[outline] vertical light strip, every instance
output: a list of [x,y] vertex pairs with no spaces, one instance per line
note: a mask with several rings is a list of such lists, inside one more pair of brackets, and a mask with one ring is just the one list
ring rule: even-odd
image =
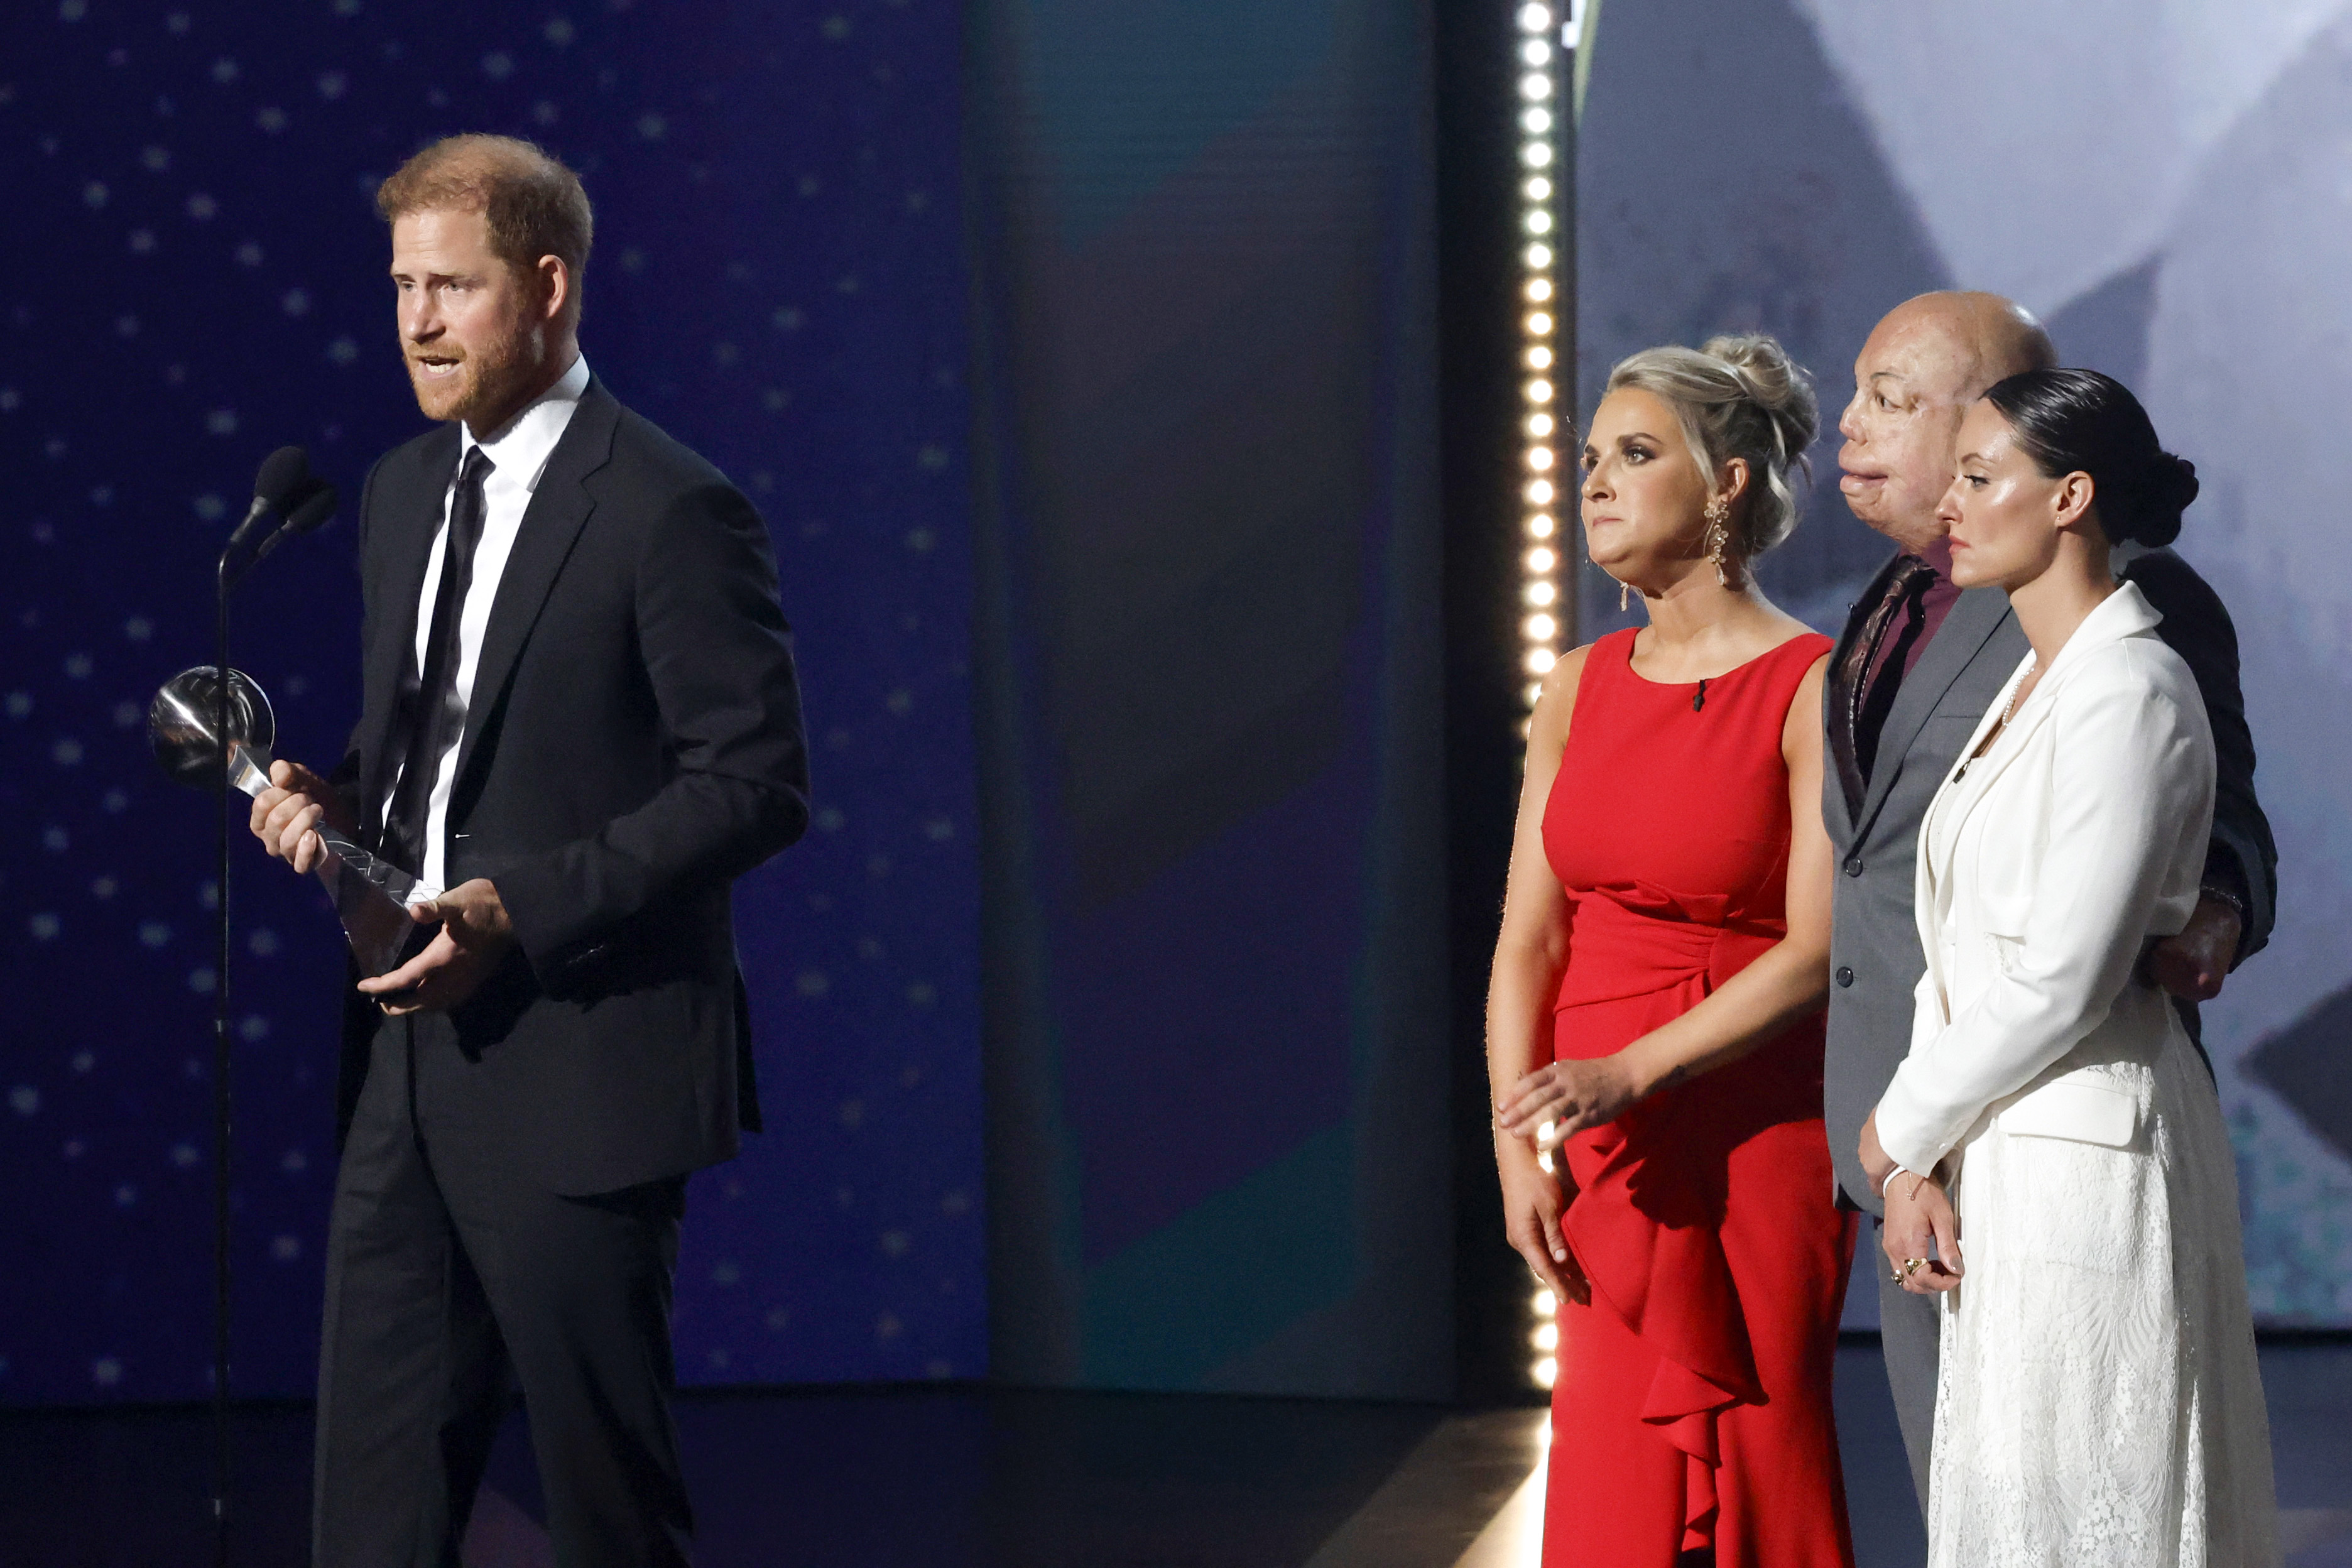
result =
[[1572,534],[1560,521],[1574,489],[1567,447],[1573,437],[1560,384],[1573,368],[1559,362],[1560,313],[1569,304],[1559,287],[1560,150],[1559,120],[1569,110],[1563,88],[1572,79],[1572,53],[1552,40],[1569,37],[1555,5],[1531,0],[1516,9],[1518,216],[1522,246],[1518,315],[1522,397],[1519,479],[1524,552],[1517,609],[1524,672],[1523,709],[1532,709],[1540,692],[1540,679],[1558,660],[1563,626],[1563,556]]
[[[1518,210],[1522,247],[1518,310],[1522,405],[1520,413],[1522,567],[1517,610],[1524,674],[1523,710],[1531,710],[1565,641],[1573,637],[1572,519],[1576,498],[1570,318],[1574,300],[1560,279],[1572,276],[1570,204],[1561,197],[1574,187],[1563,149],[1572,147],[1574,50],[1581,31],[1583,0],[1554,5],[1530,0],[1516,8]],[[1557,1300],[1549,1289],[1537,1289],[1529,1300],[1529,1382],[1548,1391],[1556,1381],[1559,1339]],[[1549,1173],[1555,1157],[1546,1152],[1539,1163]]]

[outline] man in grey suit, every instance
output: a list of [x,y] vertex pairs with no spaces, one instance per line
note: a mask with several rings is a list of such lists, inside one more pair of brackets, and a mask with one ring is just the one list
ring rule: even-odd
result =
[[[1840,420],[1842,489],[1852,512],[1899,547],[1853,608],[1825,683],[1824,817],[1841,868],[1834,903],[1826,1069],[1826,1120],[1842,1203],[1883,1216],[1884,1155],[1864,1162],[1863,1126],[1910,1047],[1915,987],[1925,967],[1913,914],[1916,837],[1928,803],[2028,644],[1999,588],[1959,589],[1949,581],[1949,542],[1935,511],[1957,468],[1956,436],[1966,406],[2004,376],[2058,363],[2048,335],[2028,312],[1995,295],[1937,292],[1905,302],[1878,323],[1855,363],[1856,393]],[[2219,597],[2177,553],[2165,549],[2138,554],[2123,570],[2164,617],[2158,632],[2191,668],[2209,711],[2218,755],[2217,805],[2201,900],[2187,928],[2150,953],[2148,976],[2174,994],[2195,1037],[2197,1003],[2217,994],[2228,972],[2266,942],[2273,917],[2276,849],[2252,784],[2255,760],[2240,688],[2235,633]],[[1936,1400],[1938,1323],[1935,1297],[1907,1294],[1878,1268],[1880,1314],[1887,1370],[1918,1496],[1924,1506]]]

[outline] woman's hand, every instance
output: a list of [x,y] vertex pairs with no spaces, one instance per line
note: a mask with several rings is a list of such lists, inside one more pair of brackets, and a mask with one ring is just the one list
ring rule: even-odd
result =
[[1642,1089],[1622,1054],[1585,1060],[1556,1060],[1524,1076],[1496,1109],[1500,1130],[1515,1137],[1531,1139],[1547,1120],[1555,1122],[1550,1140],[1554,1145],[1579,1131],[1612,1121],[1642,1097]]
[[1558,1177],[1543,1170],[1529,1144],[1521,1138],[1497,1133],[1496,1142],[1508,1239],[1538,1280],[1562,1300],[1589,1305],[1591,1289],[1566,1242],[1560,1221],[1571,1194]]
[[1956,1288],[1964,1274],[1956,1213],[1941,1184],[1932,1178],[1903,1171],[1887,1183],[1883,1244],[1890,1267],[1906,1292],[1917,1295],[1937,1294]]

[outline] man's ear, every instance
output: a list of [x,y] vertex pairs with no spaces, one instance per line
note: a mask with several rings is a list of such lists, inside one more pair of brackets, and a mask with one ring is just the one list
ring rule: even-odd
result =
[[542,317],[551,323],[562,318],[572,300],[573,284],[568,266],[559,256],[546,255],[539,258],[535,270],[535,276],[543,292]]

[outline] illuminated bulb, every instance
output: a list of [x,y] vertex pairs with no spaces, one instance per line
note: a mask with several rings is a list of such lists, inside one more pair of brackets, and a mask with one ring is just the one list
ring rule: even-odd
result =
[[1551,45],[1540,38],[1533,38],[1523,43],[1520,53],[1523,63],[1531,68],[1540,68],[1549,63],[1551,54]]
[[1547,211],[1538,208],[1530,210],[1525,215],[1524,226],[1531,233],[1540,235],[1549,233],[1552,226],[1552,216]]
[[1559,1337],[1557,1325],[1547,1321],[1536,1328],[1529,1336],[1531,1345],[1537,1350],[1547,1352],[1556,1352]]
[[1528,550],[1524,558],[1525,568],[1531,574],[1545,574],[1550,573],[1558,563],[1557,553],[1548,546],[1538,546]]
[[1529,1372],[1530,1380],[1538,1386],[1549,1390],[1554,1386],[1557,1376],[1557,1363],[1554,1357],[1546,1356],[1532,1363]]
[[1554,452],[1550,447],[1538,446],[1528,448],[1528,461],[1530,468],[1539,471],[1548,470],[1553,467],[1557,459]]
[[1558,1299],[1549,1288],[1537,1289],[1531,1300],[1530,1306],[1532,1312],[1540,1317],[1549,1318],[1555,1315],[1558,1310]]
[[1548,142],[1533,141],[1522,144],[1520,154],[1523,162],[1531,168],[1544,168],[1551,163],[1553,157],[1553,149]]
[[[1524,664],[1529,673],[1539,676],[1549,672],[1558,661],[1557,655],[1548,648],[1530,648],[1525,656]],[[1550,1169],[1549,1152],[1539,1156],[1539,1163],[1548,1173]]]
[[1544,311],[1534,311],[1526,318],[1526,328],[1529,333],[1539,336],[1550,334],[1555,323],[1552,315]]
[[1549,75],[1539,72],[1529,72],[1522,77],[1518,87],[1522,96],[1531,100],[1540,101],[1549,98],[1553,89]]
[[1548,380],[1538,378],[1530,381],[1526,387],[1526,397],[1529,402],[1540,405],[1551,401],[1555,391]]
[[1539,412],[1529,416],[1527,422],[1527,429],[1531,436],[1539,438],[1549,436],[1555,427],[1555,422],[1551,414]]
[[1523,744],[1528,741],[1531,735],[1532,714],[1521,716],[1517,726],[1517,732]]
[[1548,581],[1536,581],[1528,584],[1525,588],[1524,596],[1527,603],[1538,606],[1548,606],[1555,602],[1558,592],[1554,584]]
[[1549,110],[1540,107],[1530,107],[1522,113],[1521,121],[1523,131],[1530,136],[1543,136],[1550,131],[1553,118]]
[[1535,278],[1528,280],[1525,289],[1526,297],[1531,301],[1541,302],[1548,300],[1551,298],[1553,288],[1551,281],[1546,278]]
[[1542,694],[1542,682],[1529,682],[1523,694],[1525,705],[1531,708],[1537,705]]
[[1549,201],[1552,195],[1552,187],[1549,177],[1536,176],[1527,181],[1523,188],[1527,199],[1536,202]]
[[1557,634],[1558,625],[1549,614],[1538,613],[1528,616],[1521,625],[1524,639],[1532,643],[1547,643]]
[[1539,540],[1550,538],[1555,529],[1554,520],[1549,514],[1538,513],[1528,518],[1527,527],[1529,536]]
[[1524,255],[1525,265],[1532,271],[1544,271],[1551,267],[1554,258],[1550,246],[1541,243],[1536,243],[1529,246]]
[[1542,32],[1548,30],[1552,24],[1552,13],[1548,6],[1538,4],[1529,4],[1521,7],[1517,15],[1518,25],[1523,30],[1530,32]]
[[1531,368],[1541,370],[1549,368],[1552,362],[1552,351],[1548,347],[1541,345],[1533,345],[1526,351],[1526,361]]
[[1538,479],[1529,482],[1524,492],[1527,499],[1533,505],[1543,506],[1550,503],[1556,493],[1554,486],[1548,479]]
[[1538,1153],[1538,1161],[1540,1170],[1549,1174],[1554,1173],[1554,1161],[1552,1152],[1547,1150]]

